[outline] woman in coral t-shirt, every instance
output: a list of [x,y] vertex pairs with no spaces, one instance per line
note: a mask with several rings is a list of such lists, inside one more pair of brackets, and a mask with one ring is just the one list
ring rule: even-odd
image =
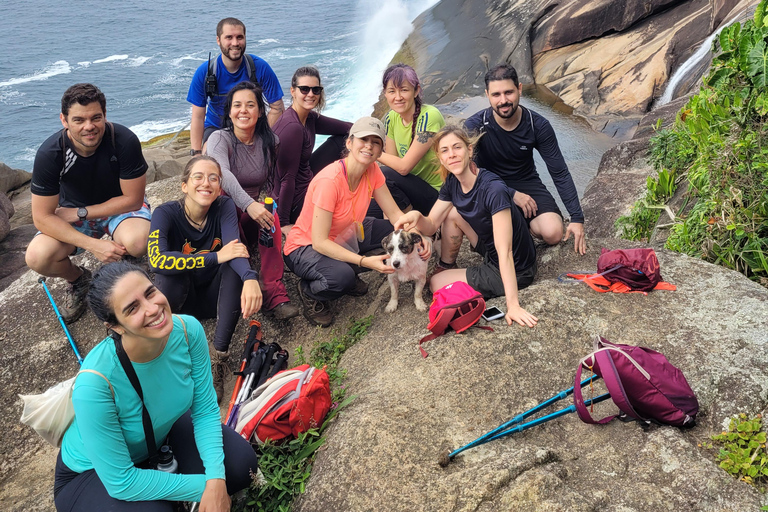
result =
[[[356,275],[367,270],[389,273],[395,271],[384,262],[389,256],[360,256],[380,245],[382,239],[393,230],[393,224],[403,215],[385,184],[385,179],[376,161],[381,156],[386,135],[383,122],[371,117],[364,117],[355,122],[345,143],[349,155],[321,170],[310,183],[300,215],[287,237],[284,250],[288,267],[301,278],[298,288],[304,307],[304,317],[317,325],[328,327],[334,319],[327,302],[345,295],[360,296],[367,294],[367,285]],[[372,199],[375,199],[390,220],[376,219],[365,216]],[[421,250],[421,257],[428,260],[431,250]]]

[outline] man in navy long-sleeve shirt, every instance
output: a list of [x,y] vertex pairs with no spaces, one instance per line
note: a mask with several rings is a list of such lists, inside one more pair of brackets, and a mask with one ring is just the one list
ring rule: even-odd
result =
[[[500,65],[488,71],[485,76],[486,93],[491,106],[473,115],[465,121],[466,128],[472,133],[483,133],[475,148],[475,161],[479,167],[488,169],[499,175],[514,192],[513,201],[519,207],[527,221],[532,235],[551,245],[555,245],[574,236],[574,251],[583,255],[586,250],[584,230],[584,217],[573,180],[561,152],[553,129],[545,118],[519,104],[522,90],[516,71],[512,66]],[[539,152],[546,164],[558,192],[570,215],[570,222],[563,237],[564,225],[562,215],[554,199],[542,182],[536,170],[533,154],[534,147]]]

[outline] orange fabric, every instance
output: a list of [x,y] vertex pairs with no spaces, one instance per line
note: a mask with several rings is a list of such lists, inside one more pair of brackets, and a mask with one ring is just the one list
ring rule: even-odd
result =
[[[647,296],[647,292],[635,291],[631,290],[626,284],[619,282],[611,282],[603,276],[596,274],[569,274],[567,276],[584,282],[593,289],[601,293],[609,292],[618,293],[642,293]],[[673,291],[677,290],[676,286],[670,283],[661,281],[654,288],[654,290],[664,290]]]
[[350,192],[341,159],[326,167],[313,178],[307,191],[302,209],[298,219],[286,238],[284,250],[286,256],[298,248],[312,244],[311,237],[312,222],[314,213],[314,207],[317,206],[333,214],[329,239],[334,241],[337,236],[356,222],[362,222],[369,207],[373,191],[385,185],[385,178],[377,163],[373,163],[366,170],[358,186],[354,192]]

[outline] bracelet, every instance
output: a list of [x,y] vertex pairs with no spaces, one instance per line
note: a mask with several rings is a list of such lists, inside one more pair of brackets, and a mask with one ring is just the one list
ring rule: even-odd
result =
[[358,266],[363,267],[363,261],[365,257],[366,256],[361,256],[360,263],[359,261]]

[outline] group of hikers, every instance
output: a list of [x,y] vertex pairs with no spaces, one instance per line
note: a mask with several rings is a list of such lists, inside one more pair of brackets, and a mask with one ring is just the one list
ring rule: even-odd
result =
[[[435,237],[440,256],[429,284],[434,291],[451,282],[464,281],[487,297],[506,297],[506,322],[533,327],[538,320],[520,305],[517,292],[531,283],[536,275],[536,239],[551,246],[573,237],[575,252],[585,254],[584,219],[577,193],[549,121],[519,104],[522,91],[515,68],[499,64],[485,74],[485,90],[490,106],[467,119],[463,127],[447,126],[438,108],[423,103],[420,81],[412,67],[399,63],[385,70],[381,85],[390,110],[382,120],[366,116],[353,123],[321,115],[326,96],[319,71],[311,65],[297,69],[290,82],[291,105],[285,109],[281,85],[268,63],[246,52],[246,28],[240,20],[226,17],[216,26],[220,55],[196,69],[187,99],[192,105],[190,158],[181,177],[181,198],[150,209],[145,194],[147,164],[138,139],[128,128],[106,121],[106,97],[94,84],[74,84],[62,96],[60,118],[64,128],[42,143],[35,158],[31,188],[33,221],[39,231],[26,249],[27,266],[43,275],[64,278],[68,284],[61,313],[66,323],[77,321],[88,305],[111,334],[87,355],[73,390],[75,421],[65,434],[56,467],[54,496],[57,510],[170,511],[173,501],[198,501],[201,511],[229,511],[229,495],[250,484],[249,473],[257,470],[257,458],[246,441],[220,422],[218,404],[222,395],[231,339],[239,317],[247,318],[261,310],[282,321],[299,315],[283,283],[284,264],[300,278],[296,295],[305,318],[324,328],[334,321],[330,303],[344,295],[363,296],[369,289],[358,274],[370,270],[390,274],[386,254],[374,254],[386,235],[399,228]],[[171,442],[179,465],[177,475],[142,467],[149,456],[145,435]],[[533,149],[541,154],[571,218],[566,229],[560,209],[536,172]],[[483,260],[480,265],[460,269],[456,259],[464,236]],[[70,258],[86,250],[105,265],[93,274]],[[199,318],[217,318],[211,351]],[[139,388],[120,361],[126,356],[138,377]],[[261,256],[258,271],[249,261],[255,250]],[[424,244],[419,257],[431,258],[430,244]],[[153,277],[138,264],[146,255]],[[314,150],[316,135],[331,136]]]

